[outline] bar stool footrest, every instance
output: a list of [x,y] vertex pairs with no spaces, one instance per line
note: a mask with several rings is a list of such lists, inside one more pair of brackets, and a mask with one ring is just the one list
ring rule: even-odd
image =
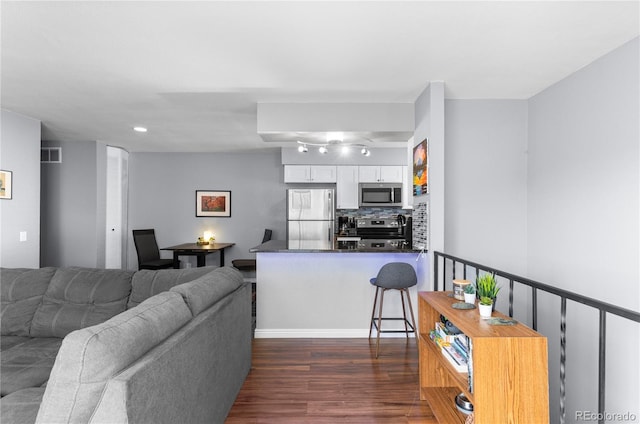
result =
[[[403,318],[382,318],[376,318],[372,319],[373,325],[377,332],[382,333],[411,333],[411,332],[415,333],[415,329],[411,323],[407,320]],[[407,325],[409,328],[407,331],[403,330],[380,330],[378,327],[378,322],[377,324],[378,319],[382,321],[386,320],[405,321]]]

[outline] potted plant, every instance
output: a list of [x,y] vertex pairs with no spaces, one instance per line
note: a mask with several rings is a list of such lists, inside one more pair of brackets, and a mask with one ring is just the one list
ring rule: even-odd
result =
[[483,297],[480,297],[479,308],[479,312],[481,317],[486,318],[491,317],[493,305],[493,299],[490,298],[485,296],[481,296]]
[[465,286],[464,291],[464,300],[466,303],[475,304],[476,293],[476,289],[474,285],[473,284],[469,284]]
[[476,286],[477,296],[480,300],[484,297],[491,299],[493,305],[495,305],[497,295],[500,289],[500,286],[498,286],[497,281],[494,274],[483,274],[485,275],[478,276],[476,280]]

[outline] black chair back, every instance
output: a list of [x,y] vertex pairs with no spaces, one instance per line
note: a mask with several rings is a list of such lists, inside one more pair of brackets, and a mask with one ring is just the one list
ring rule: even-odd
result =
[[265,231],[263,237],[262,243],[264,243],[270,240],[271,240],[272,234],[272,230],[268,229],[265,229]]
[[142,229],[140,230],[133,230],[133,238],[137,253],[139,265],[148,262],[160,259],[160,254],[155,235],[154,229]]

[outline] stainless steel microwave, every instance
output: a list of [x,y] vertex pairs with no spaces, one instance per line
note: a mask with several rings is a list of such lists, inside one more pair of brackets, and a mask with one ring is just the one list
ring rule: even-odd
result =
[[402,183],[359,183],[359,206],[363,207],[396,206],[402,206]]

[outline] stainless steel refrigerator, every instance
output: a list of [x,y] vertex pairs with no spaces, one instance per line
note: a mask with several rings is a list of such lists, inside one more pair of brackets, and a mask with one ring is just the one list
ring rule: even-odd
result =
[[287,231],[288,249],[318,249],[322,250],[333,249],[335,206],[335,193],[333,189],[287,189]]

